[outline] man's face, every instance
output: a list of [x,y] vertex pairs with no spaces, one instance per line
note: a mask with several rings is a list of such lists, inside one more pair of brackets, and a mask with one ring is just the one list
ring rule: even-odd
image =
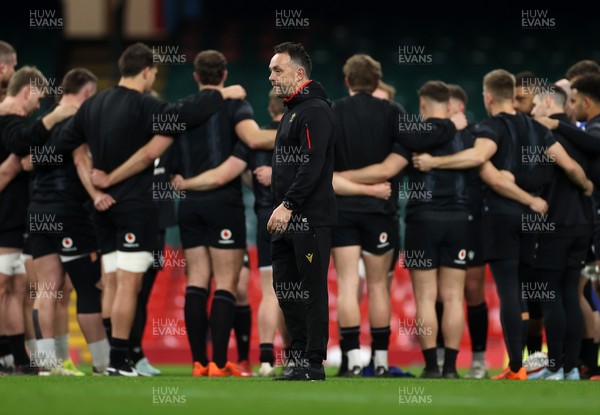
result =
[[151,90],[156,79],[156,77],[158,70],[158,66],[153,66],[155,67],[150,67],[146,69],[145,68],[146,73],[145,80],[145,91],[147,92]]
[[533,100],[534,96],[528,92],[525,86],[516,86],[516,94],[515,98],[514,109],[519,112],[523,113],[527,115],[530,115],[533,108]]
[[280,98],[288,98],[293,95],[297,88],[300,78],[299,71],[296,65],[291,61],[291,57],[286,53],[277,53],[272,57],[269,67],[270,75],[269,80],[274,88],[276,96]]
[[534,117],[545,117],[549,114],[546,107],[545,102],[541,95],[536,95],[533,100],[533,108],[530,114]]
[[8,55],[8,56],[5,62],[0,60],[0,83],[7,83],[15,71],[15,68],[17,64],[17,58],[15,53]]
[[460,112],[464,112],[464,104],[461,100],[454,98],[451,97],[449,101],[448,108],[448,116],[450,117]]
[[31,115],[32,113],[40,108],[40,102],[44,97],[44,92],[40,88],[28,86],[25,96],[24,103],[24,109],[27,115]]
[[571,89],[571,95],[569,100],[571,109],[576,120],[579,121],[587,121],[587,106],[585,98],[582,94],[579,93],[577,89]]

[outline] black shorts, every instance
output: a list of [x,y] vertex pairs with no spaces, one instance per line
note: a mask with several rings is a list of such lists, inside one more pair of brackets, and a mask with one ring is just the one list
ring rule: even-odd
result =
[[271,235],[267,229],[267,224],[273,211],[271,208],[261,208],[256,211],[257,219],[257,225],[256,242],[258,257],[258,267],[269,267],[272,265],[271,256]]
[[519,260],[521,252],[520,244],[522,235],[521,228],[521,216],[517,215],[483,215],[482,220],[483,250],[484,259],[487,263],[492,260],[510,259]]
[[107,211],[103,212],[95,211],[93,217],[94,228],[97,236],[98,244],[100,250],[103,255],[117,250],[124,252],[151,252],[157,248],[158,244],[158,236],[159,231],[158,222],[158,212],[155,206],[129,208],[125,205],[119,206],[115,205]]
[[360,246],[364,252],[376,255],[381,255],[395,248],[393,240],[394,236],[398,234],[397,227],[397,222],[394,215],[388,215],[368,213],[358,213],[354,212],[338,211],[337,224],[333,227],[332,242],[332,247]]
[[408,269],[425,270],[438,268],[442,266],[461,269],[467,269],[467,258],[468,234],[467,230],[468,222],[467,214],[464,219],[442,220],[416,220],[407,222],[405,239],[406,238],[403,262],[403,267]]
[[28,241],[31,247],[31,253],[34,258],[38,258],[46,255],[55,253],[64,256],[76,256],[93,252],[99,250],[93,223],[91,219],[84,210],[80,214],[66,215],[56,215],[56,219],[62,226],[62,232],[42,233],[36,232],[29,235]]
[[25,241],[25,228],[16,228],[12,229],[4,230],[0,231],[0,247],[9,248],[14,248],[23,249]]
[[468,246],[467,251],[468,267],[480,267],[486,265],[483,256],[483,238],[482,221],[480,216],[469,214],[469,218],[467,227],[468,237]]
[[585,265],[586,259],[590,244],[590,237],[560,237],[560,234],[552,237],[541,237],[537,239],[534,255],[533,267],[537,269],[559,270],[574,269],[582,269]]
[[201,246],[208,246],[223,249],[246,249],[245,211],[243,205],[224,205],[217,203],[210,203],[187,200],[179,205],[179,226],[183,250]]

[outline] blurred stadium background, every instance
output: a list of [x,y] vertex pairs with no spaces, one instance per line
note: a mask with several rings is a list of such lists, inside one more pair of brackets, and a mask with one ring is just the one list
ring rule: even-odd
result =
[[[371,1],[356,9],[349,3],[336,1],[314,7],[306,3],[281,3],[267,7],[248,2],[241,6],[235,2],[188,0],[32,0],[1,4],[0,37],[17,49],[19,65],[37,65],[47,77],[59,80],[67,70],[76,66],[87,67],[99,76],[99,90],[115,85],[118,79],[117,60],[123,48],[137,40],[155,48],[165,48],[185,57],[178,62],[161,64],[155,89],[165,99],[171,101],[196,92],[192,76],[194,54],[203,49],[217,49],[225,54],[229,62],[229,84],[239,83],[245,86],[259,125],[267,124],[268,65],[274,44],[290,40],[303,42],[313,59],[313,77],[324,85],[332,100],[345,96],[342,69],[344,61],[354,53],[368,53],[382,63],[385,81],[397,88],[396,100],[411,112],[417,112],[416,89],[426,81],[434,78],[462,85],[470,96],[468,117],[473,122],[486,116],[481,101],[481,78],[491,69],[502,67],[514,73],[529,70],[552,81],[562,78],[567,68],[580,59],[600,60],[600,49],[591,16],[576,10],[547,10],[548,16],[555,19],[555,27],[522,28],[522,6],[480,4],[477,8],[454,5],[435,8],[417,4],[391,6],[381,1]],[[158,318],[176,318],[183,328],[184,271],[172,268],[160,272],[152,294],[144,344],[147,354],[153,362],[190,362],[186,336],[157,336],[152,333],[152,320]],[[397,269],[392,293],[394,308],[392,323],[391,362],[397,364],[421,362],[416,336],[402,335],[402,323],[415,315],[409,278],[403,270]],[[498,367],[502,365],[503,351],[495,290],[488,274],[486,293],[491,311],[489,362]],[[252,274],[250,291],[254,317],[260,296],[255,254],[253,247],[255,220],[251,208],[253,196],[247,191],[247,215]],[[428,65],[400,65],[398,47],[424,47],[424,53],[432,57]],[[335,360],[337,333],[335,305],[335,271],[330,272],[331,362]],[[282,10],[300,12],[309,24],[299,27],[277,27],[276,12]],[[73,318],[73,356],[84,361],[90,357]],[[32,25],[31,16],[39,16],[35,11],[47,11],[62,23],[43,27]],[[178,232],[174,227],[168,231],[168,246],[180,257]],[[363,300],[363,344],[370,344],[366,307]],[[254,325],[251,359],[257,361],[258,335]],[[461,352],[459,364],[466,363],[471,356]],[[465,333],[462,350],[468,350],[468,337]]]

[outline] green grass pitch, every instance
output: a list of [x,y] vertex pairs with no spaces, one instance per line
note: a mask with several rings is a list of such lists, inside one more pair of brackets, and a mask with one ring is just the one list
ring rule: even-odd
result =
[[[538,414],[596,413],[600,407],[600,383],[587,381],[528,381],[524,382],[479,380],[427,380],[404,378],[382,379],[342,379],[333,377],[335,370],[328,371],[329,378],[324,382],[277,382],[261,378],[191,378],[191,367],[175,366],[160,366],[164,375],[152,378],[96,377],[54,377],[8,376],[0,377],[0,413],[5,414],[21,415],[30,414],[107,414],[111,415],[154,414],[275,414],[284,415],[359,414],[368,415],[401,414]],[[419,373],[420,368],[411,368],[412,373]],[[87,374],[90,367],[81,367]]]

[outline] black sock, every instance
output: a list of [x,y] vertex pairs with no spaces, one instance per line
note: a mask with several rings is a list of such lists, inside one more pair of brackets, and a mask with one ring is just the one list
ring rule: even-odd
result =
[[110,350],[110,366],[114,368],[118,368],[124,365],[128,357],[129,345],[128,339],[121,339],[112,337],[110,340],[111,349]]
[[0,357],[5,356],[10,354],[10,347],[7,336],[5,335],[1,335],[0,338]]
[[206,353],[206,340],[208,327],[207,306],[208,291],[203,288],[192,286],[188,286],[186,289],[184,311],[184,315],[188,339],[194,363],[199,362],[204,366],[208,365],[208,359]]
[[233,326],[237,343],[238,357],[238,361],[244,361],[249,359],[250,338],[251,324],[251,310],[249,305],[244,306],[236,306],[235,309],[234,321]]
[[447,348],[447,346],[444,350],[444,361],[443,372],[445,373],[456,372],[456,362],[457,356],[459,351],[455,349]]
[[525,350],[525,346],[526,348],[527,343],[529,328],[529,321],[528,319],[526,320],[522,320],[521,333],[522,343],[523,353]]
[[13,356],[15,366],[20,366],[29,365],[30,361],[25,347],[25,342],[24,333],[19,334],[6,336],[10,348],[10,352]]
[[108,339],[110,340],[112,336],[112,330],[111,319],[109,318],[102,318],[102,322]]
[[372,346],[372,351],[379,350],[388,350],[389,346],[389,340],[391,331],[389,326],[385,327],[379,328],[371,328]]
[[425,370],[438,370],[437,360],[437,356],[436,347],[432,347],[434,348],[426,349],[422,350],[423,355],[425,360]]
[[487,303],[485,302],[478,305],[467,307],[468,317],[468,324],[472,347],[472,352],[481,352],[485,351],[487,347],[488,327],[488,312]]
[[599,347],[598,343],[594,343],[593,338],[586,338],[582,340],[582,357],[584,365],[590,370],[594,372],[598,370],[598,362],[597,364]]
[[340,327],[340,346],[342,353],[346,353],[350,350],[359,349],[360,347],[360,343],[359,339],[360,335],[360,326],[356,326],[352,327]]
[[542,338],[544,338],[540,335],[528,335],[527,340],[527,347],[529,355],[542,350]]
[[273,367],[275,358],[274,357],[274,348],[273,343],[261,343],[259,347],[260,347],[260,362],[263,363],[268,363],[272,365]]
[[145,356],[141,348],[142,347],[137,346],[131,347],[131,344],[130,346],[129,355],[131,359],[134,363],[138,362],[145,357]]
[[235,312],[235,297],[231,292],[224,290],[216,290],[213,297],[211,308],[211,313],[209,322],[211,330],[211,336],[213,347],[213,360],[219,368],[223,368],[227,362],[227,355],[229,338],[233,323]]
[[443,333],[441,327],[442,327],[443,309],[443,302],[439,301],[436,301],[435,306],[436,314],[439,328],[436,339],[436,344],[438,348],[444,348],[444,344]]

